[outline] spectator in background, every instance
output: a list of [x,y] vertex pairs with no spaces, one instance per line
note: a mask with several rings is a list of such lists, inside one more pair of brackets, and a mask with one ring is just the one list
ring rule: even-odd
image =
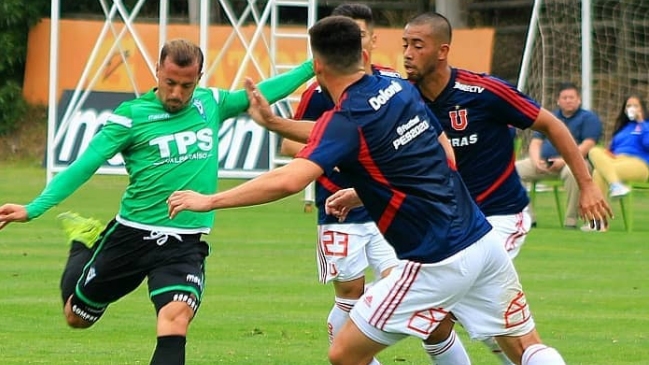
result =
[[[571,171],[556,149],[547,137],[539,132],[534,132],[529,147],[529,157],[516,162],[516,169],[523,182],[535,181],[558,176],[564,181],[564,186],[567,196],[567,204],[564,224],[565,228],[577,228],[579,188]],[[558,118],[565,123],[575,140],[584,158],[588,156],[589,151],[598,143],[602,134],[602,124],[598,116],[592,112],[581,108],[581,99],[579,90],[574,83],[564,83],[559,86],[557,104],[559,108],[552,113]],[[533,225],[535,225],[535,216],[531,208]]]
[[[604,194],[608,191],[610,198],[622,197],[630,192],[630,188],[623,184],[623,181],[647,181],[649,177],[649,126],[646,122],[646,105],[642,98],[635,93],[626,98],[616,119],[612,138],[609,148],[595,147],[590,150],[588,156],[594,168],[593,175],[594,181]],[[583,226],[581,230],[587,230]]]

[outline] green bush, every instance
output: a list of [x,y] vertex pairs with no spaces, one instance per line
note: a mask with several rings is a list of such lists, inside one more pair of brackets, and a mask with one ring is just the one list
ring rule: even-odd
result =
[[26,104],[22,96],[21,86],[23,82],[27,47],[28,34],[31,27],[37,23],[42,16],[47,14],[49,7],[49,0],[32,0],[28,1],[18,0],[1,0],[0,5],[0,44],[0,49],[4,50],[0,54],[0,80],[4,80],[0,88],[0,136],[15,130],[17,121],[26,111]]
[[13,81],[9,81],[8,83],[0,87],[0,136],[13,132],[17,127],[17,121],[27,112],[27,104],[22,96],[22,90],[20,85]]

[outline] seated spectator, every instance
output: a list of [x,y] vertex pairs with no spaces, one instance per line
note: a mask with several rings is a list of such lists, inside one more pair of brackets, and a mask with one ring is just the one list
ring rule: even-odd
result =
[[[564,220],[564,227],[576,229],[578,220],[578,209],[579,189],[572,173],[551,142],[542,134],[534,131],[529,146],[529,157],[516,162],[516,170],[524,182],[536,181],[558,176],[563,180],[567,198],[566,214]],[[598,142],[602,134],[602,124],[598,116],[592,112],[581,108],[581,99],[579,89],[573,83],[562,83],[559,88],[557,102],[558,108],[552,113],[564,122],[574,138],[582,155],[586,158],[589,152]],[[534,227],[536,220],[532,209],[530,210]]]
[[612,139],[608,150],[601,147],[592,148],[588,156],[594,168],[593,177],[595,182],[604,193],[608,192],[611,198],[621,197],[629,193],[630,189],[622,182],[629,181],[647,181],[649,177],[649,125],[646,121],[646,106],[642,98],[637,95],[631,95],[624,102],[615,123]]

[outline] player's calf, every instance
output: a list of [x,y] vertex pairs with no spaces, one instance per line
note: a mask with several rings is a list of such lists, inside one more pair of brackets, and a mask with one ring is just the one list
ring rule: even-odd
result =
[[105,311],[107,307],[100,308],[89,305],[82,301],[73,294],[68,300],[64,310],[66,321],[69,326],[73,328],[82,329],[90,327],[99,320]]

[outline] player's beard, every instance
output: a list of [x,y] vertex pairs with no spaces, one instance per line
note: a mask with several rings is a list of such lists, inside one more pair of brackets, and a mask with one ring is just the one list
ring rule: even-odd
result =
[[410,72],[406,74],[408,80],[415,83],[418,83],[422,78],[419,73],[416,73]]
[[406,75],[408,80],[415,83],[420,83],[430,79],[435,75],[437,67],[437,63],[432,64],[428,64],[424,68],[411,65],[406,69],[411,71],[410,72],[406,71]]
[[403,65],[406,71],[406,76],[409,81],[416,83],[420,81],[423,78],[420,72],[419,68],[411,64],[408,63]]
[[166,111],[170,113],[175,113],[183,109],[188,103],[183,101],[179,99],[167,99],[163,105],[165,110]]

